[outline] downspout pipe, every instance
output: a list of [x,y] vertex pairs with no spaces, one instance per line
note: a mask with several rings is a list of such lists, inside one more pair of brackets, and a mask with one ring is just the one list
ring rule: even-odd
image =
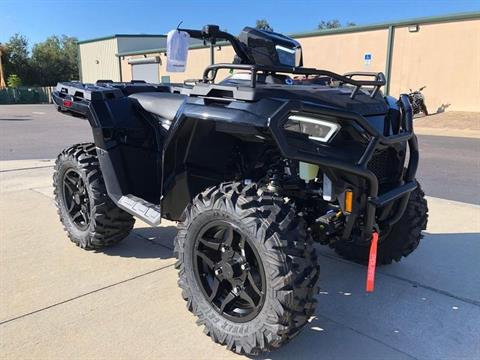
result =
[[82,82],[83,82],[82,68],[81,55],[81,50],[80,45],[77,41],[77,61],[79,76],[79,81]]
[[122,66],[122,60],[120,56],[118,57],[119,69],[119,76],[120,82],[123,82]]
[[212,39],[210,42],[210,61],[211,65],[215,64],[215,57],[214,53],[215,54],[214,50],[215,44]]
[[385,91],[385,95],[390,95],[390,90],[392,71],[393,53],[394,47],[394,43],[395,27],[391,25],[388,29],[387,51],[386,58],[385,74],[386,80]]

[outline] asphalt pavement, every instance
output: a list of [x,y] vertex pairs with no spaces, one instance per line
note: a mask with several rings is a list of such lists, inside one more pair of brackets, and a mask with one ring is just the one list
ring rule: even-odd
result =
[[53,105],[0,105],[0,160],[51,159],[56,158],[63,148],[81,142],[92,142],[93,140],[91,129],[87,120],[81,118],[69,116],[59,113]]
[[442,198],[480,205],[480,139],[458,137],[418,135],[420,152],[420,165],[417,173],[417,177],[428,195]]

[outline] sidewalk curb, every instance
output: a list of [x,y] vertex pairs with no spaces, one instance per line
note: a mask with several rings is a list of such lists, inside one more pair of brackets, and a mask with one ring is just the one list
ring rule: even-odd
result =
[[414,125],[414,130],[417,135],[443,136],[450,137],[458,137],[469,138],[480,139],[480,130],[466,130],[462,129],[442,128],[429,128],[415,127]]

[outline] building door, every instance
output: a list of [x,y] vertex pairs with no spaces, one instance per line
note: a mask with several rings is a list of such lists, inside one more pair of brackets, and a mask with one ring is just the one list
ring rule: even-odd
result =
[[132,80],[142,80],[148,83],[159,83],[159,69],[160,57],[153,57],[149,58],[133,59],[129,60],[129,63],[132,67]]

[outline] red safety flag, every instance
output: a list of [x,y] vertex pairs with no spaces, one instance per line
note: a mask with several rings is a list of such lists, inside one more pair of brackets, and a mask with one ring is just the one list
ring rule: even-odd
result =
[[374,290],[375,274],[377,255],[378,234],[375,230],[372,234],[371,246],[370,247],[368,266],[366,284],[366,292],[373,292]]

